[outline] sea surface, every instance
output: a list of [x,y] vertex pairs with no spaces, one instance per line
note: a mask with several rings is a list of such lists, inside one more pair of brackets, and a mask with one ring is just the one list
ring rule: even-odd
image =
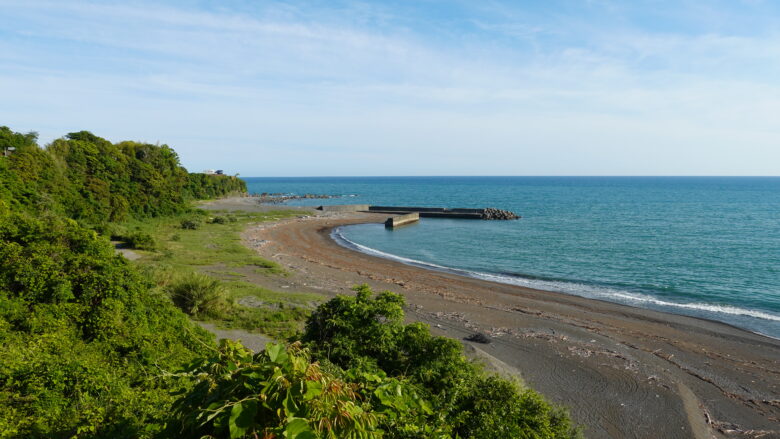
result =
[[380,223],[341,227],[333,235],[343,244],[368,253],[433,269],[453,271],[469,276],[721,321],[780,339],[780,178],[723,177],[376,177],[322,178],[245,178],[250,192],[340,195],[338,199],[290,201],[290,205],[359,204],[476,208],[489,207],[511,210],[524,217],[516,221],[486,221],[425,218],[418,224],[388,231]]

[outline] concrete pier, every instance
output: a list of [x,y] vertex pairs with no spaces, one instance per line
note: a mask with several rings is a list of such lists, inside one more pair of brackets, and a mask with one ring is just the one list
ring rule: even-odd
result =
[[412,213],[418,213],[419,217],[438,218],[469,219],[498,220],[508,220],[521,218],[512,212],[491,208],[478,209],[472,208],[455,208],[421,207],[373,206],[364,204],[356,204],[354,205],[325,205],[317,207],[318,210],[329,212],[361,212],[378,213],[396,215],[404,215]]
[[407,213],[418,212],[420,217],[439,218],[476,219],[482,219],[483,209],[452,209],[444,208],[422,207],[406,207],[384,206],[370,206],[368,211],[372,213],[384,213],[402,215]]
[[352,205],[324,205],[317,207],[317,209],[326,212],[354,212],[369,211],[370,207],[368,204],[354,204]]
[[388,218],[385,222],[385,227],[389,228],[393,228],[410,224],[414,223],[419,221],[420,214],[416,212],[402,215]]

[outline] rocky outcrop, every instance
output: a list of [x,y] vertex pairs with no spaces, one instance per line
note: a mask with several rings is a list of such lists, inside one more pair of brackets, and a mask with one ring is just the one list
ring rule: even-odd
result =
[[492,208],[485,208],[482,214],[482,219],[487,220],[513,220],[521,218],[516,214],[510,211]]

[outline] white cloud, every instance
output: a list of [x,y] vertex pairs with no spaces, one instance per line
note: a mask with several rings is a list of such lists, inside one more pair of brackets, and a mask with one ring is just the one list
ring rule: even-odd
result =
[[[748,37],[710,33],[687,35],[621,28],[589,30],[582,41],[570,41],[558,34],[554,44],[535,40],[550,27],[472,20],[485,34],[460,44],[432,44],[422,30],[394,29],[395,16],[357,3],[351,10],[360,12],[359,23],[380,23],[380,28],[346,23],[336,18],[317,21],[317,12],[286,8],[255,13],[197,11],[153,4],[113,4],[85,2],[5,2],[2,6],[15,14],[21,26],[10,31],[16,37],[0,43],[0,93],[8,104],[0,108],[0,118],[17,130],[38,129],[46,140],[76,129],[89,129],[113,139],[131,138],[172,143],[195,170],[207,166],[215,143],[233,168],[244,174],[354,174],[355,164],[381,160],[388,174],[654,174],[777,174],[769,164],[780,160],[775,116],[780,113],[780,86],[775,78],[780,66],[780,36]],[[533,42],[530,48],[491,38],[491,31]],[[402,151],[420,158],[416,163],[382,151]],[[245,157],[263,157],[255,165]]]

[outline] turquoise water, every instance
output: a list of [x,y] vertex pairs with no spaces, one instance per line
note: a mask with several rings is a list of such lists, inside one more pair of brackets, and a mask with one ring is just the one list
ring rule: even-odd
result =
[[246,178],[250,192],[267,192],[337,194],[346,197],[329,200],[307,200],[296,203],[312,205],[357,203],[454,207],[494,207],[511,210],[523,216],[520,221],[486,221],[424,219],[418,224],[390,231],[377,224],[343,227],[335,232],[341,243],[370,253],[436,269],[454,269],[466,275],[722,321],[774,337],[780,337],[780,178],[508,177],[395,177],[391,178]]

